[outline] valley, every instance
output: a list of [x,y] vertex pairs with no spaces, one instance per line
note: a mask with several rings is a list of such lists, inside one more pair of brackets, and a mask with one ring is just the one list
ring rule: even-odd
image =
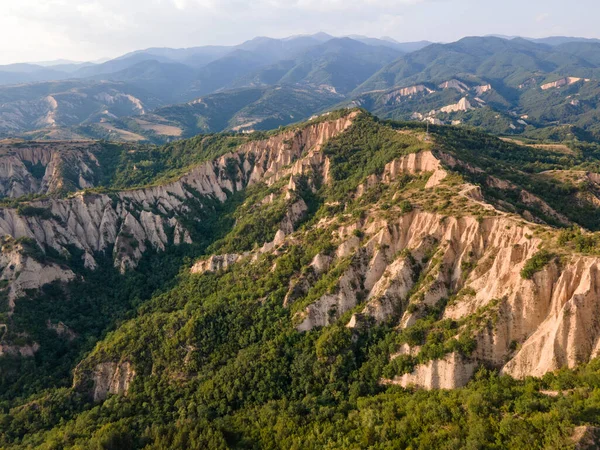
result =
[[[0,446],[7,448],[361,448],[379,444],[387,448],[523,448],[590,448],[600,425],[597,416],[599,327],[600,201],[598,146],[592,139],[549,144],[505,139],[464,127],[380,119],[361,108],[335,110],[302,123],[261,132],[204,134],[158,147],[139,143],[6,141],[0,147],[2,258],[0,368]],[[393,95],[433,95],[435,90],[490,92],[458,81],[426,89],[410,89]]]
[[[426,42],[406,44],[357,36],[340,38],[319,34],[281,39],[257,38],[233,47],[201,47],[186,49],[146,49],[100,64],[74,68],[58,77],[56,69],[48,71],[47,80],[33,82],[16,67],[3,67],[11,75],[0,89],[0,137],[31,139],[93,139],[161,144],[192,137],[199,133],[263,131],[304,121],[315,115],[343,107],[361,107],[383,119],[428,121],[435,124],[450,124],[477,127],[495,134],[545,140],[593,139],[598,139],[597,100],[600,78],[599,42],[578,39],[535,40],[518,38],[468,37],[445,45]],[[23,82],[14,81],[21,74]]]

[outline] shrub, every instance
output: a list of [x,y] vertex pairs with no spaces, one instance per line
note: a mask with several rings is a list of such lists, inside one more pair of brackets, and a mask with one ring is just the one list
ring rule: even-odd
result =
[[529,260],[526,263],[521,272],[521,277],[524,279],[532,279],[535,274],[540,271],[554,258],[553,254],[545,250],[540,250]]
[[52,219],[57,217],[47,208],[36,207],[29,205],[19,205],[17,209],[17,214],[24,217],[38,217],[47,220]]
[[316,342],[316,353],[318,358],[327,358],[335,356],[341,353],[350,347],[352,335],[351,331],[345,327],[333,327],[323,331],[323,333]]
[[411,204],[408,200],[403,200],[400,204],[400,208],[402,213],[407,213],[412,211],[413,209],[412,205]]

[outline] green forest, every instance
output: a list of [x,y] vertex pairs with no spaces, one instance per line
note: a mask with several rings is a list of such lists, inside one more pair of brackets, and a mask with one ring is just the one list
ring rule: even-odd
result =
[[[68,284],[54,283],[17,300],[7,338],[42,344],[34,357],[0,356],[0,449],[226,449],[542,449],[575,448],[572,438],[578,426],[600,427],[600,360],[550,373],[541,378],[513,379],[481,363],[467,386],[453,390],[426,390],[387,385],[381,380],[413,371],[414,367],[454,352],[469,356],[477,345],[469,333],[456,334],[490,320],[485,310],[462,322],[443,318],[443,307],[453,299],[445,298],[412,326],[400,331],[396,326],[401,310],[386,322],[357,328],[346,328],[349,318],[365,305],[346,313],[331,325],[306,332],[297,331],[297,312],[327,293],[337,292],[339,276],[355,261],[356,255],[339,261],[324,275],[309,274],[314,256],[335,254],[330,235],[342,222],[368,216],[370,206],[401,216],[423,206],[414,192],[423,190],[428,174],[410,174],[357,198],[352,194],[369,176],[382,174],[386,165],[397,158],[430,149],[448,152],[475,166],[531,190],[577,224],[596,232],[600,212],[563,201],[586,187],[546,182],[539,174],[550,169],[597,169],[598,144],[580,143],[566,156],[509,143],[475,130],[432,126],[433,143],[418,137],[424,125],[382,121],[362,112],[347,131],[328,141],[321,150],[329,158],[331,182],[327,184],[314,173],[299,177],[292,199],[279,194],[287,180],[268,186],[260,182],[219,202],[216,198],[190,199],[186,225],[191,228],[194,243],[146,252],[136,269],[121,275],[112,263],[112,249],[97,255],[98,269],[84,269],[79,249],[73,247],[69,258],[38,248],[40,258],[51,258],[72,268],[81,278]],[[129,154],[117,148],[99,155],[107,174],[100,192],[163,183],[199,163],[224,155],[248,140],[269,137],[269,132],[252,135],[214,134]],[[210,255],[251,251],[273,239],[288,206],[301,199],[307,204],[307,213],[297,225],[299,239],[287,241],[277,252],[262,254],[251,262],[248,258],[224,271],[191,274],[189,269],[196,260]],[[132,364],[136,375],[126,395],[111,395],[101,403],[92,401],[89,376],[97,364],[108,361]],[[318,277],[308,291],[288,307],[283,304],[291,281],[302,275]],[[480,174],[456,167],[443,187],[449,193],[459,179],[484,184]],[[563,227],[562,245],[581,245],[580,251],[592,251],[596,241],[581,244],[583,237],[575,228]],[[542,251],[529,261],[522,278],[531,278],[556,256]],[[389,359],[403,343],[421,347],[419,355]],[[72,341],[48,328],[47,321],[64,324],[77,335]],[[508,192],[496,191],[494,199],[507,201],[517,211],[527,208]],[[21,205],[19,214],[44,218],[51,212]],[[416,273],[417,283],[427,283],[427,273]],[[278,199],[265,205],[261,200],[272,193]],[[451,214],[448,204],[431,208]],[[417,265],[408,249],[402,256]],[[346,110],[328,118],[344,117]],[[465,274],[475,268],[463,265]],[[365,239],[359,230],[353,237]]]

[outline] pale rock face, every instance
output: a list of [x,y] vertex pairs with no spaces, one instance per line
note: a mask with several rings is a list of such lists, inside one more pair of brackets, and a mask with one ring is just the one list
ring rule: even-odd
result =
[[399,304],[407,299],[407,295],[414,285],[415,279],[415,271],[411,262],[404,257],[395,261],[387,267],[383,275],[375,284],[369,295],[369,297],[362,314],[366,316],[371,317],[378,323],[382,323],[393,315]]
[[560,88],[564,86],[568,86],[574,84],[583,80],[585,82],[589,82],[589,79],[584,79],[576,77],[566,77],[558,80],[554,82],[547,83],[540,86],[542,90],[546,90],[554,88]]
[[571,438],[575,446],[575,450],[594,450],[598,448],[598,439],[600,436],[600,428],[588,425],[581,426],[575,427],[573,434]]
[[451,105],[446,106],[441,108],[440,111],[446,113],[450,113],[470,110],[474,108],[467,98],[463,97],[457,104]]
[[46,324],[48,329],[54,330],[59,336],[64,336],[70,341],[74,340],[78,336],[73,331],[62,322],[60,321],[56,324],[52,323],[49,319]]
[[[539,251],[541,243],[530,226],[518,218],[496,211],[496,215],[479,220],[474,217],[443,217],[437,214],[416,210],[393,219],[378,220],[341,227],[337,233],[338,250],[336,260],[353,256],[353,262],[340,279],[336,292],[328,293],[298,314],[298,330],[305,331],[330,324],[358,304],[357,292],[363,289],[365,305],[360,314],[354,315],[347,327],[359,327],[366,319],[381,323],[395,316],[406,307],[408,295],[414,285],[417,266],[430,271],[430,280],[418,289],[419,305],[435,305],[443,298],[467,288],[473,294],[463,295],[445,309],[444,318],[458,320],[487,308],[497,317],[491,326],[485,326],[473,335],[477,343],[476,351],[465,361],[455,355],[417,367],[414,373],[393,381],[404,386],[412,384],[428,388],[452,388],[464,385],[469,379],[476,364],[482,362],[502,369],[503,373],[519,378],[531,375],[538,376],[561,367],[571,367],[600,355],[600,323],[596,318],[600,316],[600,257],[574,256],[558,265],[551,263],[529,280],[521,276],[522,267]],[[388,176],[413,169],[419,165],[398,160],[385,169]],[[469,201],[479,203],[483,200],[480,189],[475,186],[466,186],[461,192]],[[398,322],[399,329],[409,326],[421,317],[418,307],[416,313],[405,312]],[[444,270],[424,267],[419,261],[435,248],[435,260]],[[429,171],[436,168],[435,162],[423,154],[420,166]],[[391,258],[405,249],[409,250],[417,264],[405,257]],[[364,242],[352,235],[355,229],[361,230],[368,239]],[[519,352],[514,353],[514,343],[520,344]],[[491,179],[491,184],[503,184],[501,180]]]
[[136,374],[131,363],[127,361],[119,363],[113,362],[106,362],[96,365],[92,375],[93,387],[93,400],[97,402],[105,400],[109,394],[126,394]]
[[[146,248],[145,241],[149,242],[155,249],[162,250],[169,244],[166,232],[166,227],[175,227],[174,244],[191,243],[190,233],[181,225],[177,217],[186,213],[185,199],[191,198],[198,192],[225,201],[227,194],[259,181],[271,184],[285,176],[290,176],[294,167],[292,163],[303,161],[296,169],[299,173],[315,164],[322,165],[323,159],[320,150],[325,142],[348,128],[356,114],[351,115],[334,121],[319,123],[297,131],[293,130],[263,141],[253,141],[241,146],[237,152],[224,155],[216,160],[200,165],[178,180],[165,185],[120,192],[116,199],[104,194],[83,195],[79,193],[68,199],[48,199],[31,202],[32,206],[50,210],[57,218],[46,220],[35,217],[22,217],[13,209],[0,209],[0,235],[8,235],[15,238],[26,237],[35,239],[42,248],[46,245],[64,253],[68,244],[72,244],[85,251],[85,262],[87,267],[95,267],[94,252],[103,251],[114,244],[114,264],[123,272],[136,266]],[[286,235],[306,209],[304,202],[297,202],[290,210],[281,228]],[[235,162],[237,174],[233,182],[228,175],[228,161]],[[249,164],[250,154],[254,162]],[[42,153],[39,157],[50,157]]]
[[483,94],[492,90],[492,86],[489,84],[485,84],[487,85],[483,85],[477,86],[474,88],[477,95],[480,96]]
[[[352,113],[345,117],[334,121],[316,124],[299,131],[292,131],[278,135],[270,139],[266,145],[260,141],[254,141],[243,145],[239,148],[238,153],[253,154],[256,159],[250,176],[249,185],[260,181],[265,181],[269,184],[273,184],[279,180],[290,175],[303,173],[302,167],[316,165],[319,173],[324,159],[321,149],[325,142],[344,131],[352,124],[352,121],[359,113]],[[305,151],[307,157],[300,159]]]
[[308,208],[304,200],[300,198],[297,202],[293,203],[288,209],[284,218],[279,225],[279,228],[274,237],[273,241],[265,243],[255,256],[255,258],[262,253],[267,253],[273,251],[284,243],[287,236],[293,233],[296,225],[304,216]]
[[394,359],[398,357],[406,355],[411,356],[417,356],[421,350],[421,346],[416,346],[412,347],[405,343],[400,346],[400,347],[396,353],[391,355],[391,359]]
[[458,80],[453,79],[445,82],[439,85],[440,90],[441,89],[454,89],[462,93],[463,93],[469,90],[468,86],[464,83]]
[[[534,277],[534,304],[529,308],[536,307],[535,315],[533,311],[524,318],[530,318],[521,331],[521,323],[511,324],[514,331],[519,332],[520,341],[524,341],[520,350],[503,368],[503,372],[517,378],[523,378],[527,376],[539,376],[562,367],[574,367],[578,364],[600,356],[600,326],[597,321],[600,311],[600,289],[598,285],[600,278],[598,258],[580,257],[573,260],[560,271],[555,265]],[[519,298],[509,299],[507,307],[514,311],[519,305]]]
[[384,381],[385,384],[393,384],[405,387],[413,386],[428,389],[444,389],[448,390],[457,388],[466,385],[473,375],[476,365],[474,362],[466,360],[456,353],[453,353],[440,360],[433,360],[426,364],[417,366],[413,372],[409,374],[405,374],[392,380]]
[[[444,125],[445,123],[441,120],[435,117],[427,117],[426,116],[425,121],[428,122],[433,125]],[[435,112],[432,113],[435,114]]]
[[14,307],[14,301],[25,293],[26,290],[36,290],[46,284],[56,281],[68,282],[74,279],[75,275],[71,270],[63,268],[56,264],[42,264],[34,259],[22,253],[22,247],[18,244],[10,245],[10,249],[5,243],[0,254],[0,280],[4,280],[9,282],[9,288],[8,295],[10,312]]
[[[22,143],[18,145],[7,143],[0,143],[0,196],[13,198],[29,194],[50,194],[60,191],[65,188],[65,170],[67,167],[70,174],[75,174],[77,178],[76,189],[83,189],[93,187],[94,172],[99,169],[98,162],[93,152],[99,150],[99,144],[92,142],[74,142],[55,143],[41,142]],[[27,166],[41,166],[45,174],[40,178],[36,177]],[[74,182],[71,175],[70,182]]]
[[288,291],[284,299],[284,307],[289,307],[299,298],[307,294],[312,285],[320,276],[328,271],[333,260],[333,257],[321,254],[317,254],[313,259],[310,265],[312,272],[308,271],[306,274],[302,274],[297,278],[290,280]]
[[39,349],[39,344],[35,343],[31,345],[18,346],[5,344],[0,343],[0,356],[14,356],[29,357],[33,357]]
[[284,236],[291,234],[294,230],[295,224],[299,222],[304,216],[308,208],[304,200],[300,199],[300,200],[292,204],[288,210],[284,218],[279,227],[279,231],[281,231]]
[[338,259],[346,258],[354,254],[360,245],[360,238],[354,236],[349,239],[341,244],[336,251],[336,255]]
[[197,262],[191,269],[191,273],[196,274],[202,274],[207,272],[211,272],[213,273],[225,270],[229,267],[237,262],[242,256],[237,254],[226,254],[222,255],[214,255],[207,259]]
[[386,165],[383,178],[383,182],[391,182],[400,175],[406,173],[416,175],[414,174],[433,172],[432,176],[428,181],[426,188],[430,188],[438,185],[447,176],[447,172],[443,168],[439,159],[434,156],[431,151],[423,151],[425,152],[413,153],[398,159],[397,159]]
[[328,325],[336,320],[345,312],[351,309],[357,305],[357,291],[361,281],[359,272],[351,268],[340,278],[338,292],[333,294],[325,294],[315,303],[306,309],[303,314],[303,320],[297,327],[298,331],[308,331],[316,327],[320,327]]
[[358,188],[356,192],[356,197],[361,197],[369,189],[380,183],[388,184],[397,179],[400,175],[405,174],[416,175],[430,173],[431,175],[426,185],[426,189],[434,187],[447,177],[447,171],[443,168],[439,159],[435,157],[431,151],[424,151],[417,153],[412,153],[392,161],[386,165],[382,175],[372,175],[362,184]]
[[[388,271],[390,255],[405,247],[397,247],[398,243],[387,224],[375,223],[367,232],[374,237],[367,243],[366,248],[361,249],[361,240],[352,233],[361,227],[357,224],[340,228],[337,233],[341,243],[336,252],[336,259],[341,259],[351,257],[365,251],[362,263],[352,267],[341,277],[338,294],[327,294],[300,314],[301,322],[296,329],[306,331],[315,327],[326,326],[357,305],[356,289],[362,284],[367,292],[369,301],[363,311],[363,316],[374,318],[378,323],[387,320],[396,310],[400,302],[406,300],[396,295],[403,292],[405,296],[414,284],[412,280],[413,268],[403,265],[399,267],[393,265],[390,276],[382,277]],[[425,151],[402,157],[386,165],[381,177],[368,180],[366,184],[358,188],[357,195],[378,182],[390,183],[402,173],[433,173],[426,187],[428,189],[440,183],[447,175],[440,162],[431,152]],[[442,295],[445,291],[440,290],[432,295]],[[388,248],[380,251],[376,248]]]
[[329,256],[321,254],[317,254],[313,259],[310,265],[313,269],[316,274],[320,275],[328,270],[331,264],[333,258]]
[[431,89],[423,85],[417,85],[413,86],[397,89],[387,93],[382,97],[381,101],[386,104],[395,104],[399,103],[406,97],[411,97],[418,94],[424,93],[429,94],[435,92]]

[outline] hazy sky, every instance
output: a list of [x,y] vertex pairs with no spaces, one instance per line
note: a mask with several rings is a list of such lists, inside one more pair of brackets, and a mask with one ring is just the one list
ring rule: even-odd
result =
[[256,36],[280,37],[324,31],[336,35],[361,34],[377,37],[387,35],[401,41],[429,40],[444,42],[453,41],[468,35],[500,34],[539,37],[553,35],[600,37],[597,21],[600,16],[600,2],[596,0],[481,0],[0,0],[0,63],[53,60],[60,58],[87,60],[116,56],[131,50],[156,46],[171,47],[186,47],[210,44],[235,44]]

